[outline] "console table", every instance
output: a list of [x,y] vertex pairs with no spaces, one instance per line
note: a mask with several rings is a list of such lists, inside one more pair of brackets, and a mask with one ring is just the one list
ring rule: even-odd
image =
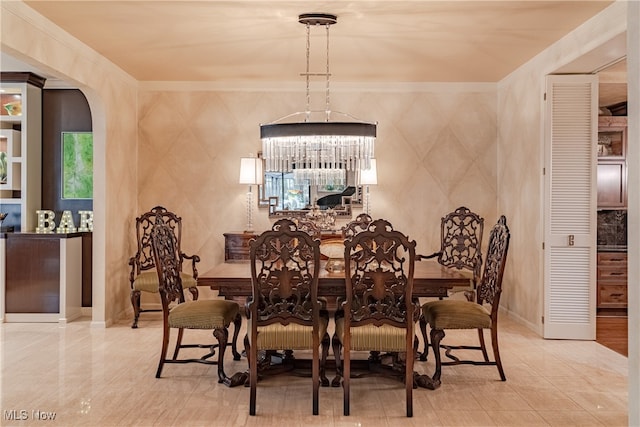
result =
[[[225,258],[225,262],[246,262],[249,258],[249,241],[253,238],[257,237],[260,233],[258,232],[249,233],[245,232],[228,232],[223,234],[225,238],[225,245],[224,250]],[[342,237],[341,231],[323,231],[322,233],[321,240],[341,239]]]

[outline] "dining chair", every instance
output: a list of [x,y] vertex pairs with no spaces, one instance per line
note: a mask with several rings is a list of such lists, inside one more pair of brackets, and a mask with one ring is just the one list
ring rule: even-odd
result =
[[[197,279],[198,275],[196,265],[200,260],[199,255],[187,255],[181,251],[182,219],[174,213],[161,206],[157,206],[136,218],[136,233],[137,249],[135,254],[129,260],[130,272],[129,277],[131,289],[130,297],[134,313],[132,328],[138,328],[139,313],[148,312],[158,312],[158,309],[141,309],[141,292],[157,294],[159,287],[158,277],[155,271],[155,263],[151,246],[151,233],[154,226],[159,221],[167,225],[174,231],[175,245],[179,255],[181,283],[191,293],[193,301],[198,299]],[[182,272],[183,263],[190,262],[190,272]]]
[[[320,265],[320,240],[312,238],[307,232],[298,229],[295,223],[289,219],[281,219],[274,223],[271,230],[266,231],[250,241],[250,257],[252,284],[252,296],[248,306],[248,321],[245,348],[249,364],[250,405],[249,410],[250,415],[256,415],[256,403],[258,378],[259,352],[269,355],[268,351],[312,350],[312,410],[314,415],[318,415],[319,405],[319,386],[321,381],[328,385],[324,370],[329,347],[329,336],[327,332],[329,320],[328,312],[321,309],[321,303],[318,298],[318,280]],[[320,346],[322,342],[322,358],[320,354]]]
[[[413,364],[417,347],[417,340],[414,333],[414,312],[416,308],[412,298],[415,252],[415,241],[409,241],[407,236],[394,229],[390,222],[383,219],[378,219],[370,222],[366,229],[345,240],[345,264],[346,298],[336,316],[334,343],[337,373],[342,376],[342,382],[344,397],[344,415],[349,415],[350,411],[351,355],[352,351],[366,351],[385,352],[393,354],[389,371],[382,371],[404,379],[406,394],[406,413],[408,418],[413,415],[412,391],[413,387]],[[342,346],[343,360],[339,357]]]
[[[164,223],[159,216],[157,224],[150,231],[150,243],[155,264],[159,285],[158,292],[161,298],[163,317],[163,336],[161,354],[155,378],[160,378],[165,363],[189,363],[194,362],[218,366],[218,382],[230,386],[231,379],[225,374],[224,363],[225,350],[228,345],[228,327],[233,321],[234,325],[234,333],[231,345],[234,360],[241,360],[236,345],[242,320],[238,304],[232,301],[217,299],[212,299],[189,301],[185,300],[180,268],[181,264],[180,255],[176,242],[176,237],[172,227]],[[218,344],[182,344],[184,329],[212,330]],[[180,350],[187,348],[208,348],[208,353],[199,358],[178,358]],[[171,329],[178,329],[174,352],[171,358],[167,358]],[[209,360],[218,351],[217,360]]]
[[373,220],[369,214],[365,213],[361,213],[353,220],[349,222],[344,226],[342,228],[342,236],[344,239],[352,237],[361,231],[366,230],[368,226]]
[[[440,384],[441,366],[464,364],[497,366],[501,380],[506,380],[499,353],[498,338],[498,311],[500,298],[502,290],[502,282],[509,244],[510,234],[504,214],[491,230],[483,273],[477,289],[475,302],[451,299],[428,302],[422,306],[422,314],[431,328],[430,336],[436,364],[433,380],[436,385]],[[480,346],[452,345],[445,346],[440,344],[445,335],[445,331],[451,329],[477,329]],[[472,350],[478,350],[482,352],[483,360],[462,360],[450,353],[455,349]],[[490,329],[494,360],[490,361],[487,352],[484,337],[484,329]],[[445,349],[445,354],[451,361],[442,363],[440,351],[441,347]]]
[[288,218],[296,224],[298,230],[304,231],[311,235],[314,239],[321,239],[321,234],[322,230],[315,222],[308,218],[302,217],[298,217],[296,218]]
[[[469,302],[475,300],[475,291],[480,275],[482,264],[482,256],[481,249],[484,225],[484,219],[464,206],[462,206],[441,218],[441,245],[440,250],[429,255],[417,255],[417,260],[437,258],[438,263],[445,267],[471,271],[472,276],[468,287],[455,287],[449,291],[451,295],[462,291]],[[422,315],[419,322],[424,344],[424,351],[420,353],[420,361],[427,361],[429,343],[427,339],[426,321]]]

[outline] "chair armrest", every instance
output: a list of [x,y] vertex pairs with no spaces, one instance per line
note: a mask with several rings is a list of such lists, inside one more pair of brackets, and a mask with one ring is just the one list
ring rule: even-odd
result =
[[196,267],[196,263],[200,262],[200,259],[198,255],[188,255],[184,253],[181,253],[180,256],[182,260],[191,260],[191,263],[193,274],[192,274],[194,279],[197,280],[198,276],[198,272]]
[[129,279],[133,290],[133,284],[135,280],[136,274],[136,268],[137,264],[138,254],[136,254],[136,255],[130,258],[127,265],[131,266],[130,270]]
[[[252,297],[248,296],[246,299],[244,306],[245,310],[245,317],[250,320],[251,310]],[[249,331],[247,331],[247,334],[249,334]]]
[[439,251],[432,254],[428,255],[426,255],[416,254],[416,258],[415,258],[417,261],[425,259],[429,259],[441,256],[442,255],[442,251]]

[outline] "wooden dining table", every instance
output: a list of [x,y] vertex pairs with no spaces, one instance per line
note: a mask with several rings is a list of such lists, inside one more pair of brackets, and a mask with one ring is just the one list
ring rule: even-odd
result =
[[[205,273],[198,276],[197,282],[198,286],[208,286],[226,299],[241,302],[252,295],[251,276],[251,270],[249,261],[241,261],[237,262],[224,262],[217,265]],[[415,262],[413,297],[433,297],[440,298],[447,297],[448,291],[454,287],[470,285],[471,277],[461,271],[444,267],[433,260],[423,260]],[[346,281],[344,272],[329,272],[325,267],[327,261],[323,259],[320,270],[318,292],[318,297],[344,297],[346,293]],[[435,389],[439,387],[439,380],[436,384],[429,375],[419,375],[415,373],[414,378],[415,385],[430,389]],[[248,377],[247,372],[240,372],[233,375],[226,385],[233,387],[244,384]]]
[[[415,261],[413,297],[431,297],[442,298],[447,297],[448,290],[454,287],[470,285],[471,276],[461,271],[444,267],[432,260]],[[251,296],[252,292],[251,285],[251,265],[247,262],[222,262],[199,276],[197,280],[198,286],[208,286],[213,290],[217,290],[220,296],[230,299]],[[326,261],[322,261],[319,278],[318,297],[336,297],[345,296],[345,277],[344,272],[338,273],[331,273],[325,269]]]

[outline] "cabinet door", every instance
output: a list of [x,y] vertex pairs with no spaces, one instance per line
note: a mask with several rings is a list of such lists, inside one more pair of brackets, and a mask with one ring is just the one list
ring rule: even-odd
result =
[[618,161],[614,162],[599,162],[597,168],[597,175],[598,207],[625,207],[627,199],[626,196],[626,166],[624,161]]

